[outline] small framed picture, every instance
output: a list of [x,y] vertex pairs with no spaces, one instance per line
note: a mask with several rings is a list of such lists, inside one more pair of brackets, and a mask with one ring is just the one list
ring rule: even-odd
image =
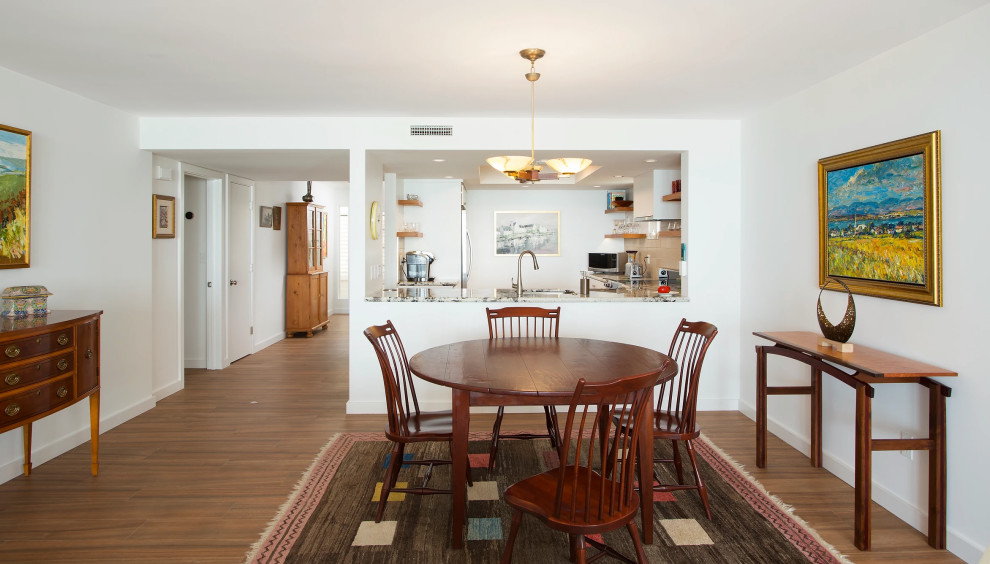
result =
[[271,228],[273,225],[273,208],[268,206],[260,206],[260,222],[259,226],[262,228]]
[[153,223],[152,238],[175,238],[175,197],[167,196],[153,194]]
[[271,209],[273,210],[272,219],[272,226],[273,230],[281,230],[282,216],[282,208],[279,206],[275,206]]

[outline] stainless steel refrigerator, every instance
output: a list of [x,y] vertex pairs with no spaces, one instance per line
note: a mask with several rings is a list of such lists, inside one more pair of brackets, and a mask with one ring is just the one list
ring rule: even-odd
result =
[[461,189],[461,272],[460,287],[463,295],[466,291],[468,287],[468,281],[471,273],[472,263],[472,252],[470,235],[468,229],[466,199],[466,190],[462,183]]

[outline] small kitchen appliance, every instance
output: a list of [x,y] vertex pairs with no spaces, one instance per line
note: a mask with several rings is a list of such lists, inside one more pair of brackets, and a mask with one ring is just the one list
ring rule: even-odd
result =
[[627,253],[623,252],[617,253],[588,253],[588,270],[593,272],[606,273],[621,273],[627,260]]
[[643,277],[643,266],[636,261],[637,251],[627,251],[628,261],[625,267],[625,275],[632,279]]
[[406,281],[415,282],[426,282],[430,280],[430,266],[436,259],[432,253],[425,251],[408,251],[403,261],[405,265],[404,272]]

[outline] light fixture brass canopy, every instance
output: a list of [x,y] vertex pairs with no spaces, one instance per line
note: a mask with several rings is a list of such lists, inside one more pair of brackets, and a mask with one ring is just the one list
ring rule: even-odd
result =
[[535,152],[535,84],[541,75],[535,71],[535,61],[543,57],[545,53],[544,49],[530,48],[519,51],[521,57],[530,61],[531,67],[529,72],[524,75],[531,85],[531,153],[530,157],[516,156],[497,156],[486,159],[491,166],[500,172],[522,183],[539,181],[543,179],[555,179],[559,176],[571,176],[584,170],[591,164],[592,160],[579,157],[569,157],[549,159],[545,163],[557,172],[541,174],[542,166],[536,165]]

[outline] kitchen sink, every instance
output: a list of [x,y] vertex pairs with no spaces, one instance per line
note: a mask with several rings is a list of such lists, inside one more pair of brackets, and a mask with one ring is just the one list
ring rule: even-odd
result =
[[[522,297],[540,297],[549,298],[558,297],[562,295],[576,295],[577,291],[566,289],[524,289],[522,293]],[[516,297],[516,289],[498,289],[496,293],[500,296]]]

